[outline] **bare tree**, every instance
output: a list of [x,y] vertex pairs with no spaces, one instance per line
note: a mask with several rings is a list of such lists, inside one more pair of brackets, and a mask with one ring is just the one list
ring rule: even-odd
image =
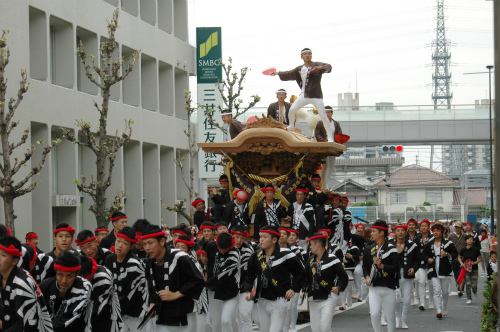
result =
[[[30,146],[22,157],[15,157],[11,159],[13,154],[17,148],[25,144],[29,137],[29,129],[25,129],[20,139],[16,142],[11,142],[11,135],[20,122],[12,119],[30,85],[27,81],[27,73],[25,69],[21,69],[21,78],[16,98],[11,97],[6,105],[7,78],[5,78],[5,69],[9,63],[10,51],[7,47],[7,32],[4,30],[0,39],[0,124],[1,154],[2,160],[0,167],[0,195],[3,199],[4,205],[5,223],[10,229],[13,235],[15,235],[15,226],[14,222],[17,217],[14,212],[14,199],[29,193],[35,189],[40,180],[32,181],[29,185],[25,186],[34,176],[39,173],[44,166],[47,156],[53,147],[61,141],[59,140],[53,140],[50,145],[44,145],[41,157],[41,161],[37,164],[31,166],[31,170],[19,180],[14,179],[20,170],[22,166],[27,166],[34,154],[35,150],[35,145]],[[36,143],[43,146],[43,140]]]
[[112,21],[107,21],[108,35],[108,41],[101,42],[99,51],[101,61],[96,61],[94,55],[87,53],[81,40],[77,52],[85,71],[87,78],[101,90],[103,98],[100,106],[95,100],[94,105],[99,113],[99,125],[95,133],[92,130],[90,122],[81,120],[76,123],[81,132],[82,138],[80,139],[68,129],[63,129],[63,137],[74,143],[91,150],[96,155],[96,176],[92,175],[90,181],[82,175],[81,180],[75,180],[78,189],[92,198],[93,202],[89,209],[95,215],[98,227],[104,227],[108,225],[110,216],[113,212],[123,208],[121,201],[126,192],[118,192],[110,206],[106,206],[106,191],[111,185],[116,153],[131,137],[133,120],[125,120],[125,129],[119,136],[118,129],[113,137],[107,137],[109,104],[111,87],[125,79],[132,70],[141,50],[134,51],[126,65],[120,54],[115,35],[118,25],[119,9],[113,12]]
[[[235,110],[236,111],[233,117],[235,119],[246,112],[257,104],[261,100],[260,96],[256,95],[251,96],[252,100],[246,107],[240,108],[243,103],[241,97],[241,93],[243,89],[243,84],[245,80],[247,73],[250,69],[246,67],[241,68],[239,74],[235,70],[233,73],[232,59],[230,56],[227,64],[220,61],[223,68],[225,79],[217,83],[217,87],[222,97],[224,105],[218,105],[219,112],[223,109]],[[206,116],[210,124],[226,133],[226,129],[213,118],[213,110],[209,109],[204,105],[200,105],[204,110]]]
[[[170,206],[164,206],[167,210],[179,213],[192,225],[194,224],[194,210],[189,204],[199,195],[194,189],[194,167],[193,162],[199,151],[196,140],[196,130],[191,130],[191,116],[197,110],[192,105],[192,99],[191,92],[185,90],[185,109],[187,112],[187,128],[184,132],[188,139],[188,145],[187,149],[189,156],[189,160],[187,161],[181,155],[180,151],[178,151],[178,156],[174,159],[174,163],[179,167],[183,181],[189,193],[189,200],[185,198]],[[186,178],[186,168],[185,161],[189,166],[189,179]],[[184,205],[187,201],[189,205],[189,214],[185,209]]]

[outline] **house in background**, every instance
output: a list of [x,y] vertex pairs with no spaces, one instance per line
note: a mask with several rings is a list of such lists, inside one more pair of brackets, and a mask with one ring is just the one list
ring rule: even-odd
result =
[[369,201],[377,201],[375,191],[370,189],[351,179],[347,179],[335,185],[331,189],[335,192],[346,192],[347,197],[348,197],[350,202],[349,204],[350,206],[356,203],[364,202]]

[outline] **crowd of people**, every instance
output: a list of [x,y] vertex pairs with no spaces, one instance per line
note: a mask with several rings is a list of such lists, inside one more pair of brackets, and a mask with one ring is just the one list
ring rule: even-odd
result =
[[[191,202],[196,211],[195,226],[182,224],[165,229],[144,219],[136,220],[130,228],[125,213],[115,212],[111,217],[112,229],[81,230],[78,234],[69,224],[58,224],[54,230],[54,249],[46,254],[38,246],[39,236],[33,232],[26,234],[24,243],[10,235],[9,229],[0,224],[1,331],[144,331],[251,332],[255,323],[263,331],[281,332],[296,331],[298,305],[308,304],[312,331],[332,331],[334,310],[344,310],[355,302],[369,301],[371,323],[375,331],[381,331],[386,324],[389,331],[408,328],[407,319],[410,305],[416,305],[422,311],[434,308],[438,320],[448,315],[448,299],[451,288],[457,287],[460,297],[464,287],[470,304],[476,296],[479,266],[491,277],[496,270],[496,253],[486,226],[476,233],[470,223],[455,222],[448,226],[438,221],[412,220],[392,226],[380,219],[370,224],[353,225],[346,195],[321,189],[319,175],[313,175],[310,184],[296,189],[294,201],[286,210],[274,196],[276,189],[270,185],[262,188],[266,197],[258,204],[253,217],[247,213],[248,197],[239,190],[234,191],[234,200],[225,200],[228,189],[212,190],[214,216],[207,212],[203,198]],[[228,181],[224,176],[220,176],[221,188]],[[426,302],[426,286],[430,296]]]

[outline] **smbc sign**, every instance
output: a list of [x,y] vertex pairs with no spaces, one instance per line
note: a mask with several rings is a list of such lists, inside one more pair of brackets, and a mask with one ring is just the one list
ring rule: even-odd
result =
[[203,28],[197,28],[197,83],[215,83],[222,78],[222,69],[220,63],[222,55],[221,32],[221,27],[205,27]]

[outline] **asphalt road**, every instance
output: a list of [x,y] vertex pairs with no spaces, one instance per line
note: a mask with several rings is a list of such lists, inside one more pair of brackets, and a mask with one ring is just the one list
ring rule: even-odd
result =
[[[436,309],[428,309],[424,311],[420,311],[417,306],[411,306],[410,309],[407,323],[409,327],[408,331],[445,332],[480,332],[481,307],[483,300],[482,292],[484,287],[485,275],[481,273],[480,267],[480,277],[478,283],[478,295],[476,299],[473,298],[472,304],[466,305],[466,296],[459,298],[456,290],[450,294],[448,307],[449,315],[440,320],[436,318]],[[333,320],[332,331],[351,331],[356,332],[373,331],[369,314],[369,305],[365,302],[355,304],[344,311],[336,310],[335,315]],[[310,323],[297,324],[297,331],[302,332],[311,332]],[[256,325],[253,331],[259,331]],[[387,327],[383,327],[383,331],[387,331]],[[406,330],[396,329],[400,332]]]

